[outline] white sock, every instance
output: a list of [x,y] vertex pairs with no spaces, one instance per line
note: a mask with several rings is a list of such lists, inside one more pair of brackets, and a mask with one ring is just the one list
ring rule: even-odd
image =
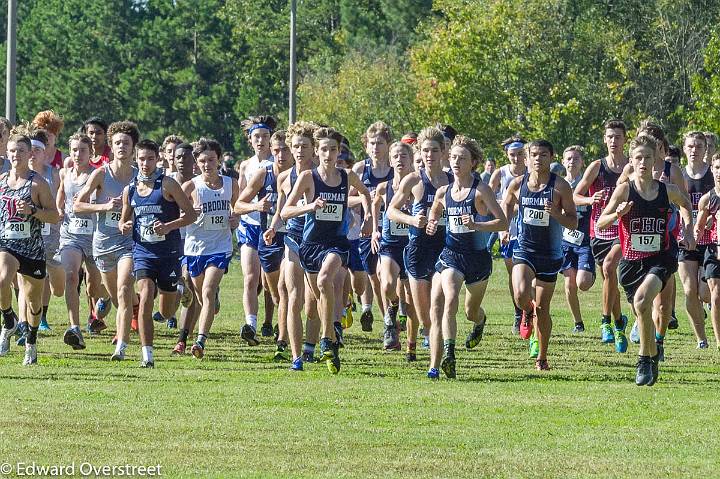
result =
[[74,325],[70,327],[71,330],[76,331],[80,331],[80,327],[78,325]]
[[257,316],[255,315],[247,315],[246,318],[246,324],[247,324],[253,327],[253,329],[257,329]]
[[399,307],[398,314],[402,316],[407,316],[407,310],[406,312],[407,305],[408,304],[403,301],[400,301],[399,303]]
[[363,304],[362,307],[362,312],[364,313],[371,310],[372,308],[372,304]]
[[116,352],[118,353],[125,350],[127,347],[128,346],[127,343],[123,342],[124,341],[119,340],[116,345]]
[[144,361],[148,362],[152,362],[153,360],[153,346],[142,346],[142,356]]

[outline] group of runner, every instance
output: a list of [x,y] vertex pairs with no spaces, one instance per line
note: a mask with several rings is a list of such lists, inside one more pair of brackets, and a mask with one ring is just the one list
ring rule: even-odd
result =
[[[139,332],[143,367],[155,367],[153,342],[155,322],[179,329],[174,354],[204,358],[213,321],[220,309],[219,288],[233,256],[233,234],[239,243],[245,318],[239,335],[250,347],[259,345],[258,334],[276,337],[275,359],[291,361],[291,370],[302,371],[306,362],[324,361],[332,374],[340,371],[344,329],[350,327],[357,298],[362,331],[372,331],[374,301],[383,317],[383,349],[401,350],[400,333],[406,332],[406,360],[417,361],[417,341],[430,350],[428,378],[456,377],[457,315],[461,290],[465,283],[465,315],[473,324],[464,347],[473,350],[481,341],[487,319],[482,303],[493,266],[492,252],[496,241],[509,273],[509,292],[516,312],[511,331],[526,341],[537,370],[547,370],[552,321],[550,307],[558,274],[565,275],[565,296],[578,334],[585,331],[578,294],[594,286],[597,265],[602,277],[601,341],[623,354],[628,350],[627,317],[622,312],[619,284],[624,288],[635,322],[629,339],[640,344],[635,384],[652,386],[657,380],[667,329],[676,328],[674,273],[679,270],[687,312],[701,350],[710,347],[705,332],[705,303],[709,305],[716,343],[720,349],[720,267],[716,216],[720,203],[720,155],[714,154],[716,135],[694,131],[684,135],[685,167],[658,124],[643,122],[631,140],[622,120],[610,120],[603,126],[608,155],[585,166],[585,148],[575,144],[563,149],[561,163],[552,163],[557,153],[551,142],[511,137],[502,143],[508,162],[496,170],[476,141],[440,124],[394,141],[389,127],[381,121],[370,125],[362,138],[365,159],[355,162],[348,139],[333,128],[300,121],[280,131],[271,116],[252,117],[241,124],[255,155],[239,164],[236,174],[227,174],[220,143],[205,137],[191,143],[173,135],[160,144],[141,138],[137,125],[126,120],[108,125],[100,118],[91,118],[69,139],[67,159],[54,144],[63,127],[62,118],[49,111],[39,113],[30,125],[0,124],[0,311],[3,317],[0,356],[8,354],[12,340],[25,347],[24,365],[37,363],[37,331],[50,328],[46,315],[51,295],[64,296],[69,316],[63,341],[74,349],[85,349],[80,317],[80,287],[84,281],[90,312],[86,332],[99,334],[112,307],[116,309],[113,361],[125,360],[131,329]],[[258,329],[259,298],[263,294],[265,319]],[[13,310],[13,290],[18,298],[18,311]]]

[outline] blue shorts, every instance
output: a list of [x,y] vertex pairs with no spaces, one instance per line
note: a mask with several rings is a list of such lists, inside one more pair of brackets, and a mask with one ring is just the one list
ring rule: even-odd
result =
[[261,239],[258,250],[258,254],[261,266],[265,273],[271,273],[279,270],[284,255],[285,233],[276,233],[272,245],[266,245],[263,239]]
[[188,272],[191,277],[196,277],[204,273],[209,266],[214,266],[219,269],[223,270],[227,273],[232,256],[232,252],[222,253],[209,255],[189,256],[183,256],[184,260],[186,263]]
[[595,276],[595,259],[590,246],[589,245],[579,246],[563,244],[563,263],[561,269],[563,271],[570,269],[581,270],[589,272]]
[[404,255],[405,245],[401,244],[388,245],[381,243],[380,249],[377,256],[381,257],[385,256],[393,260],[400,268],[399,278],[402,280],[407,279],[408,277],[405,265]]
[[416,280],[420,280],[431,281],[435,271],[435,264],[444,246],[444,241],[438,241],[437,244],[418,245],[416,241],[410,240],[404,251],[404,262],[406,270],[409,276]]
[[336,242],[327,244],[319,243],[313,243],[305,242],[300,245],[299,256],[302,268],[308,273],[315,274],[319,272],[325,259],[328,254],[332,253],[336,254],[340,257],[343,267],[347,267],[349,254],[350,244],[347,240],[341,240]]
[[468,253],[460,253],[445,247],[441,253],[439,258],[435,266],[436,271],[440,273],[446,269],[452,269],[462,274],[464,278],[466,285],[471,285],[480,281],[486,281],[490,276],[492,272],[492,258],[489,252],[486,250]]
[[302,236],[296,236],[290,233],[286,233],[284,237],[284,243],[294,254],[299,256],[300,245],[302,242]]
[[374,275],[377,271],[377,267],[378,255],[372,252],[371,247],[371,240],[367,238],[363,238],[358,240],[358,249],[363,268],[364,271],[370,275]]
[[533,271],[537,280],[549,283],[554,283],[557,279],[557,275],[560,271],[563,264],[563,258],[550,258],[537,253],[533,253],[517,249],[515,249],[512,259],[514,264],[524,264],[530,267]]
[[502,258],[507,259],[512,259],[514,251],[517,247],[518,243],[517,239],[511,239],[508,243],[504,245],[501,243],[499,247],[499,252]]
[[349,269],[353,272],[359,272],[364,271],[363,264],[360,257],[359,248],[360,239],[350,240],[351,248],[350,246],[348,265]]
[[138,257],[134,256],[133,261],[134,267],[133,271],[136,281],[143,279],[151,279],[161,291],[168,292],[173,292],[177,291],[177,285],[181,275],[181,266],[179,257],[150,258],[146,257]]
[[246,245],[256,250],[257,250],[262,239],[262,230],[260,225],[248,224],[241,220],[238,228],[236,231],[237,238],[240,245]]

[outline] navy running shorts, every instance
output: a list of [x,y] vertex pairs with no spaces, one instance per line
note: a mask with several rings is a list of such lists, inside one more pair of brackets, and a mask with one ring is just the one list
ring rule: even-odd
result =
[[490,276],[492,272],[492,258],[489,252],[486,250],[468,253],[463,253],[457,252],[445,247],[441,253],[439,258],[435,266],[437,272],[440,273],[446,269],[452,269],[462,274],[464,278],[466,285],[471,285],[480,281],[486,281]]
[[173,292],[177,291],[177,284],[182,274],[180,261],[180,257],[149,258],[147,257],[133,257],[134,267],[133,271],[136,281],[143,279],[150,279],[154,281],[159,290],[166,292]]
[[265,273],[271,273],[279,270],[284,256],[285,233],[276,233],[272,244],[267,246],[261,237],[258,250],[258,254],[261,266]]
[[404,254],[405,245],[384,245],[381,243],[379,252],[378,253],[378,257],[387,257],[394,261],[398,265],[400,269],[399,278],[403,280],[408,278],[407,272],[405,267]]
[[582,246],[568,245],[563,245],[563,263],[561,269],[562,272],[569,269],[582,270],[595,275],[595,259],[589,245]]
[[313,243],[305,242],[300,245],[299,256],[302,268],[308,273],[315,274],[319,272],[325,259],[328,254],[337,254],[341,260],[342,267],[347,267],[349,254],[350,244],[348,240],[340,240],[335,242],[326,244],[320,243]]
[[404,251],[404,261],[408,276],[416,280],[420,280],[431,281],[435,271],[435,264],[444,246],[444,241],[439,241],[434,243],[419,245],[415,240],[410,240]]
[[514,264],[524,264],[528,266],[533,270],[536,279],[543,282],[552,283],[556,282],[558,273],[560,272],[563,262],[563,258],[552,258],[535,253],[524,251],[519,249],[515,249],[512,260]]

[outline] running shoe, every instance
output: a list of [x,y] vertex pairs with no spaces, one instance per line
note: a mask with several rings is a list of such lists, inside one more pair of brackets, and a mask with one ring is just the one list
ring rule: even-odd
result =
[[430,368],[427,373],[427,377],[430,379],[434,380],[438,380],[440,376],[439,371],[437,368]]
[[475,323],[471,331],[466,338],[465,347],[469,350],[475,348],[479,344],[482,339],[485,325],[486,323],[487,317],[486,315],[480,323]]
[[23,366],[28,366],[32,365],[37,364],[37,351],[36,344],[31,344],[33,345],[28,344],[25,348],[25,353],[23,362]]
[[632,327],[630,335],[630,339],[633,343],[638,344],[640,343],[640,338],[638,321],[636,319]]
[[336,321],[333,324],[334,329],[336,337],[336,341],[338,342],[339,346],[339,348],[344,348],[344,335],[341,323]]
[[111,361],[124,361],[126,352],[125,348],[121,348],[123,349],[116,349],[114,353],[111,356]]
[[429,349],[430,347],[429,340],[429,336],[425,336],[423,337],[422,348],[425,349]]
[[398,314],[398,323],[399,331],[404,333],[407,329],[407,319],[408,319],[407,315]]
[[46,332],[51,331],[52,329],[48,323],[46,318],[42,316],[40,322],[39,327],[39,331]]
[[154,361],[150,361],[142,360],[140,364],[140,367],[143,368],[153,369],[154,367]]
[[585,331],[585,327],[583,322],[579,322],[581,323],[576,323],[573,329],[572,328],[572,333],[577,334],[584,333]]
[[249,346],[257,346],[260,342],[257,337],[255,328],[248,324],[244,324],[241,330],[241,338],[246,341]]
[[3,326],[0,332],[0,356],[4,356],[9,352],[10,346],[10,340],[12,336],[18,328],[18,322],[17,317],[13,312],[13,324],[12,328],[6,328],[3,320]]
[[372,325],[374,320],[373,315],[371,309],[366,311],[362,312],[360,319],[362,331],[367,332],[372,332]]
[[78,329],[69,328],[65,331],[63,339],[64,343],[72,347],[73,350],[82,350],[86,347],[81,331]]
[[708,349],[709,347],[709,345],[707,341],[706,340],[702,340],[698,342],[697,349]]
[[276,344],[276,350],[272,359],[277,362],[284,362],[290,360],[290,354],[287,347],[287,344],[281,341]]
[[416,362],[417,360],[417,356],[415,350],[410,350],[412,351],[408,351],[405,356],[406,362]]
[[441,366],[442,371],[448,379],[452,379],[456,378],[456,358],[445,355],[442,359]]
[[665,361],[664,348],[664,343],[662,342],[657,342],[656,340],[657,354],[657,361],[659,362],[663,362]]
[[318,362],[314,355],[314,353],[310,351],[303,351],[302,356],[302,361],[305,363],[313,363]]
[[292,361],[290,368],[289,367],[290,371],[303,371],[304,369],[303,360],[300,356]]
[[322,338],[320,342],[321,354],[321,360],[324,360],[329,371],[333,374],[339,374],[340,368],[339,347],[337,342],[333,343],[329,338]]
[[88,326],[88,332],[92,334],[97,334],[106,329],[107,329],[107,327],[106,323],[102,320],[98,318],[94,318],[90,324]]
[[531,337],[533,331],[534,325],[535,307],[535,303],[533,300],[532,305],[532,311],[530,312],[523,311],[521,321],[519,327],[519,334],[522,339],[527,340]]
[[185,285],[184,281],[180,281],[178,284],[178,291],[180,294],[180,302],[183,307],[189,308],[193,301],[193,293],[191,289]]
[[96,315],[98,319],[104,319],[109,313],[112,308],[112,304],[111,299],[99,298],[95,305],[95,309]]
[[647,384],[648,386],[652,386],[656,383],[659,376],[659,356],[656,355],[655,357],[651,358],[652,362],[652,381]]
[[535,364],[535,369],[539,371],[546,371],[550,370],[550,368],[547,359],[536,359]]
[[620,330],[616,329],[615,332],[615,336],[614,340],[615,346],[615,351],[618,353],[626,353],[628,346],[628,340],[624,330]]
[[197,359],[203,359],[204,355],[204,346],[200,343],[196,341],[191,348],[191,354]]
[[671,314],[671,318],[669,322],[668,323],[668,329],[673,330],[675,330],[679,328],[679,322],[674,311]]
[[155,312],[152,317],[153,321],[159,323],[165,323],[165,319],[161,314],[159,311],[157,312]]
[[273,335],[273,327],[271,323],[263,323],[261,327],[261,333],[262,337],[272,337]]
[[515,316],[513,325],[511,329],[511,334],[514,335],[519,335],[520,333],[520,325],[522,320],[522,316]]
[[539,354],[539,342],[536,335],[534,334],[530,337],[529,344],[529,357],[532,358],[537,358]]
[[637,368],[635,381],[637,386],[650,385],[654,383],[653,366],[653,359],[649,357],[645,356],[641,356],[638,361],[636,366]]
[[26,341],[28,333],[28,324],[26,321],[18,322],[17,328],[15,334],[17,338],[16,345],[21,346],[25,346]]
[[399,338],[399,333],[397,327],[397,323],[394,319],[390,325],[386,324],[385,326],[383,346],[386,351],[396,350],[400,350],[401,346]]
[[601,343],[614,343],[615,339],[612,326],[610,323],[601,323]]
[[180,356],[185,354],[186,352],[186,343],[183,341],[178,341],[171,353],[174,356]]
[[174,317],[169,318],[166,323],[168,329],[177,329],[177,319]]
[[273,339],[276,343],[279,339],[279,325],[280,324],[276,323],[273,328]]

